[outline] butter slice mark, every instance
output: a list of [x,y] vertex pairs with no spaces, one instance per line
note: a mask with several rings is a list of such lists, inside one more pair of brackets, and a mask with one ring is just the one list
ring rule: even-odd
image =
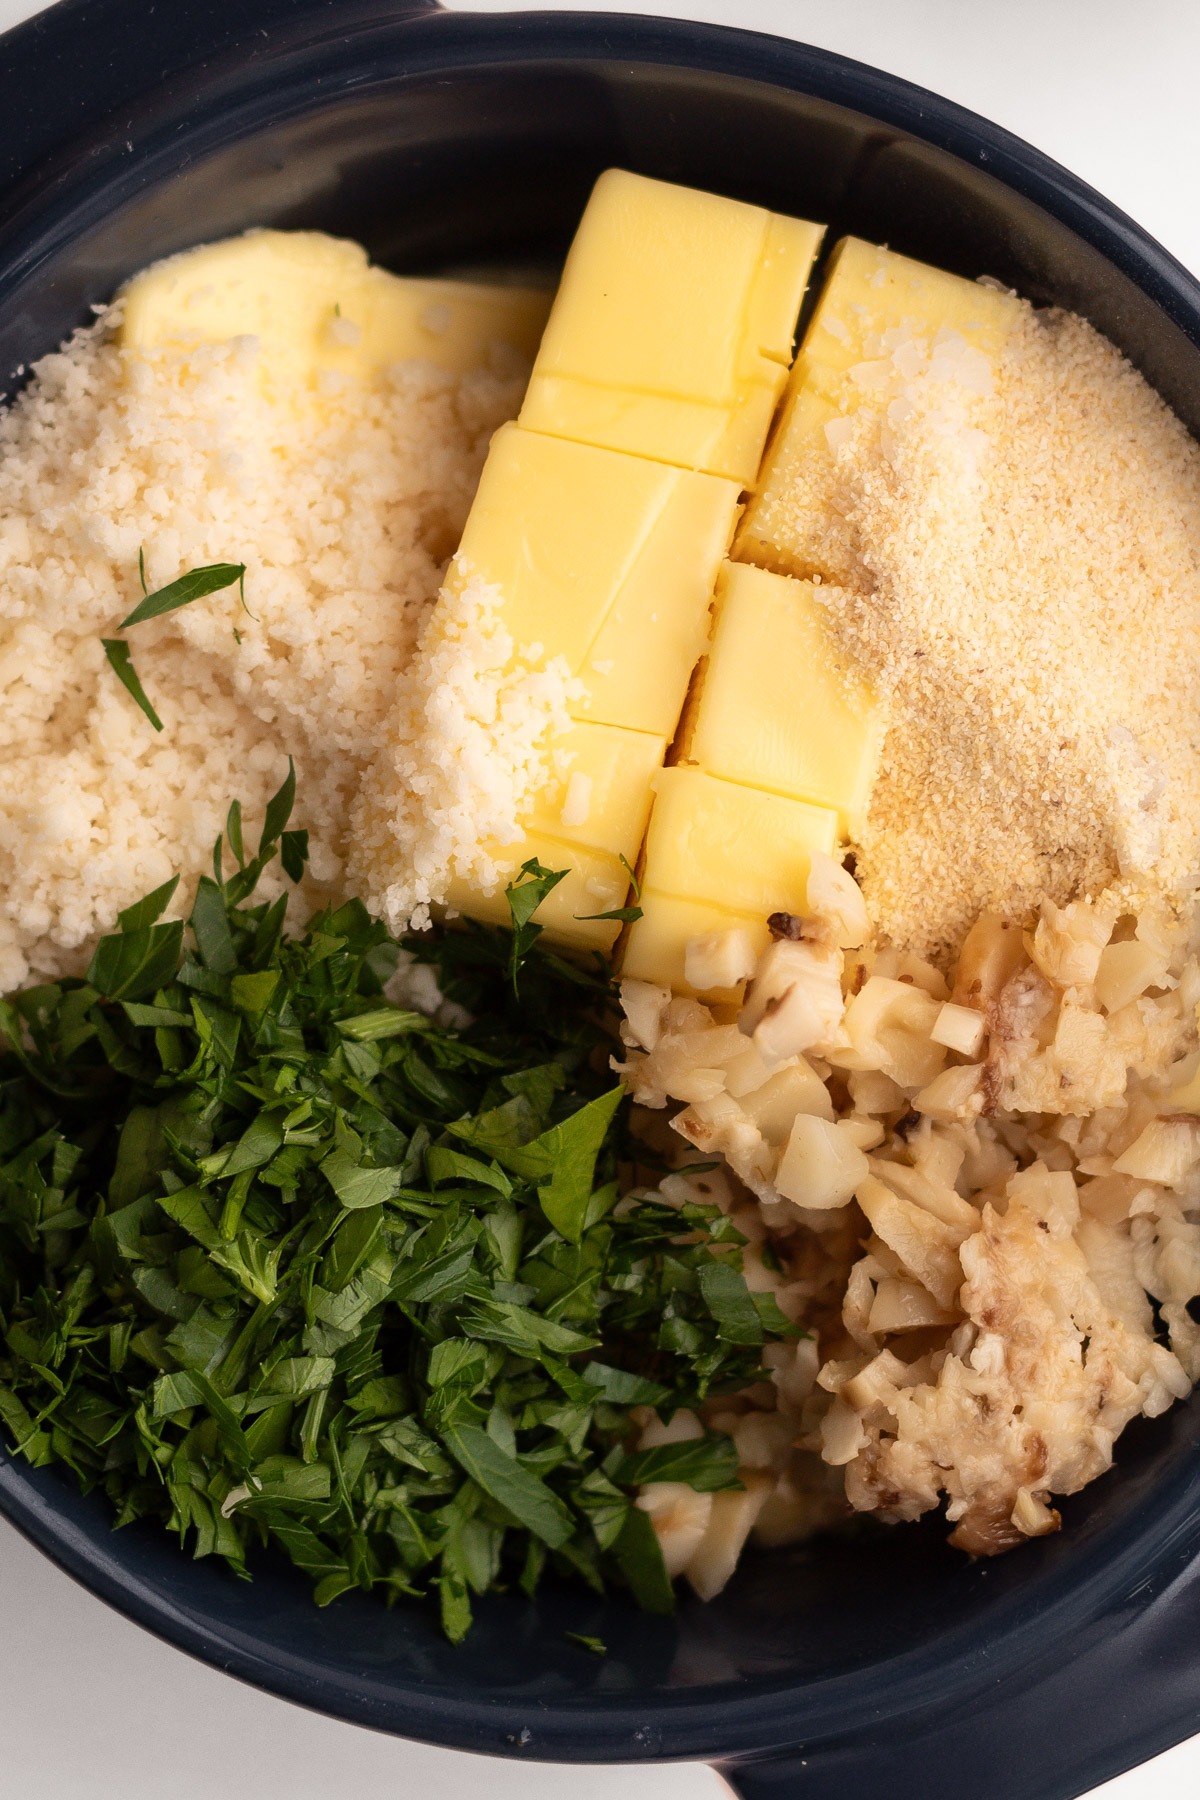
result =
[[588,649],[586,661],[578,672],[586,690],[583,700],[570,704],[573,716],[658,733],[670,740],[676,730],[692,672],[709,638],[713,592],[741,512],[738,483],[698,472],[685,472],[664,511],[660,529],[648,539],[638,562],[635,579],[624,583]]
[[841,833],[852,838],[861,834],[883,743],[886,718],[867,680],[841,663],[831,642],[825,609],[814,586],[744,564],[725,564],[719,577],[716,623],[703,674],[696,687],[680,737],[681,759],[720,777],[837,810]]
[[833,810],[723,780],[696,768],[677,766],[661,770],[653,782],[655,794],[643,855],[643,886],[652,891],[683,900],[701,901],[764,919],[775,911],[803,912],[812,850],[833,854],[838,838],[838,816]]
[[584,691],[570,707],[577,718],[669,737],[674,733],[692,667],[707,638],[712,591],[738,518],[739,488],[734,482],[615,451],[558,439],[509,423],[495,434],[449,580],[477,577],[502,592],[500,618],[518,646],[541,645],[545,658],[562,655]]
[[611,169],[599,178],[575,236],[522,410],[522,424],[561,436],[618,448],[748,483],[754,477],[786,369],[799,306],[824,229],[716,196]]
[[[824,228],[783,215],[768,214],[763,254],[749,294],[747,335],[762,360],[782,366],[785,376],[792,363],[797,319],[812,267],[824,235]],[[795,291],[795,271],[804,266],[805,272],[798,296]]]
[[[471,916],[508,926],[510,915],[503,888],[534,855],[544,866],[569,872],[538,909],[537,920],[558,944],[611,950],[622,923],[577,917],[617,909],[625,905],[631,869],[637,858],[651,804],[651,781],[666,751],[665,738],[589,723],[573,724],[549,749],[559,767],[555,777],[529,801],[519,837],[510,845],[488,845],[487,853],[501,872],[500,883],[492,895],[482,895],[471,882],[456,877],[447,892],[447,904]],[[589,784],[587,815],[571,825],[563,814],[574,782]]]
[[[643,839],[652,797],[651,781],[663,762],[667,744],[666,737],[588,722],[577,722],[549,746],[549,755],[559,765],[555,776],[532,799],[522,824],[567,843],[602,851],[635,865]],[[580,782],[587,782],[586,811],[573,821],[567,817],[573,789],[578,796]]]
[[[638,568],[661,531],[671,538],[668,552],[651,557],[656,585],[658,565],[666,561],[690,595],[694,582],[684,580],[690,548],[672,524],[672,510],[684,485],[702,479],[648,459],[552,437],[510,422],[495,433],[455,561],[457,572],[479,577],[502,591],[502,620],[518,646],[542,645],[546,658],[562,654],[572,672],[587,684],[592,648],[616,602],[629,588],[628,604],[650,611],[651,593]],[[668,588],[662,602],[674,603]]]
[[688,470],[696,470],[733,479],[744,488],[753,480],[778,396],[776,391],[757,384],[727,404],[713,405],[563,380],[556,377],[535,377],[530,383],[519,419],[523,425],[569,441],[601,445]]

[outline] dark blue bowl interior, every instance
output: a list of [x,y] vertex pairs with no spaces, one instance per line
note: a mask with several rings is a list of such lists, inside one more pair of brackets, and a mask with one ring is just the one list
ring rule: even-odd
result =
[[[1200,425],[1195,303],[1182,276],[1117,216],[1019,146],[910,89],[814,53],[734,34],[615,21],[475,21],[463,17],[385,24],[255,67],[236,57],[141,100],[129,111],[129,154],[110,140],[95,157],[67,157],[53,190],[31,190],[0,241],[0,371],[12,383],[133,271],[164,253],[257,224],[315,227],[360,238],[378,260],[402,272],[487,263],[554,266],[598,171],[614,163],[831,223],[830,241],[850,230],[968,275],[991,273],[1035,299],[1080,309],[1120,344],[1190,424]],[[1117,1470],[1065,1507],[1065,1531],[994,1564],[972,1564],[945,1546],[940,1525],[875,1530],[746,1561],[727,1593],[707,1608],[685,1597],[675,1620],[646,1619],[620,1599],[550,1588],[536,1603],[493,1598],[465,1647],[450,1649],[428,1611],[345,1598],[318,1613],[301,1578],[265,1559],[251,1585],[181,1555],[171,1540],[149,1531],[110,1532],[104,1504],[79,1497],[59,1474],[0,1462],[0,1504],[55,1557],[110,1601],[197,1653],[291,1697],[359,1721],[466,1747],[597,1759],[748,1752],[851,1732],[864,1717],[920,1716],[969,1702],[1002,1675],[1117,1627],[1140,1593],[1157,1589],[1191,1545],[1197,1411],[1194,1404],[1126,1434]],[[610,1654],[597,1660],[564,1640],[567,1629],[602,1636]]]

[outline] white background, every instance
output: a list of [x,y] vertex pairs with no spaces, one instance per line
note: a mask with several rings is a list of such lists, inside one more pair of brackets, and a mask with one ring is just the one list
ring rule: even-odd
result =
[[[391,1740],[308,1714],[245,1688],[162,1645],[84,1594],[0,1522],[0,1793],[33,1800],[222,1800],[232,1790],[262,1800],[446,1800],[557,1800],[564,1789],[579,1800],[714,1800],[724,1786],[704,1767],[577,1768],[496,1762]],[[902,75],[975,109],[1045,150],[1123,207],[1193,270],[1200,274],[1200,114],[1194,91],[1200,67],[1200,6],[1193,0],[893,0],[639,0],[642,11],[759,29],[803,39]],[[1089,1800],[1187,1800],[1200,1793],[1199,1737],[1097,1791]],[[38,10],[37,0],[0,0],[0,29]],[[152,0],[128,0],[131,28]],[[476,10],[513,11],[503,0],[479,0]],[[593,0],[594,10],[638,10],[638,0],[620,6]]]

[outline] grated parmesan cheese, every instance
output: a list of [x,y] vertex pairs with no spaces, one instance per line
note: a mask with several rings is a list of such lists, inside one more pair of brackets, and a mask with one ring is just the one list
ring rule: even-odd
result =
[[[114,312],[37,366],[32,384],[0,421],[0,990],[85,966],[94,937],[113,926],[118,911],[174,872],[202,868],[233,796],[247,809],[247,830],[295,756],[299,822],[312,831],[310,901],[345,890],[349,830],[365,768],[394,772],[396,696],[439,588],[443,560],[459,539],[492,430],[518,410],[524,378],[509,371],[452,378],[427,365],[402,365],[370,386],[342,380],[282,415],[257,393],[254,341],[177,353],[126,353],[113,342]],[[157,735],[113,675],[100,646],[136,600],[139,546],[153,587],[205,562],[245,560],[247,614],[232,589],[135,628],[128,636],[136,668],[166,727]],[[379,907],[397,869],[366,857],[357,863],[369,902]],[[408,804],[381,773],[376,791],[399,812]],[[451,709],[429,720],[430,729],[453,728]],[[519,704],[519,683],[500,710]]]
[[450,875],[471,880],[484,894],[494,892],[501,877],[491,848],[519,838],[522,802],[552,774],[551,738],[569,728],[568,701],[579,691],[562,657],[542,664],[530,648],[516,646],[498,616],[502,593],[460,564],[456,566],[426,627],[389,722],[388,746],[366,777],[351,828],[350,883],[370,895],[394,930],[429,924],[431,904],[443,899]]

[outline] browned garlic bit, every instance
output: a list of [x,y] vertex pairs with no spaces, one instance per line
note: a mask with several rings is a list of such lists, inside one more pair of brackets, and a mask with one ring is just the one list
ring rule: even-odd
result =
[[[1200,974],[1195,945],[1162,908],[1127,914],[1109,895],[1059,906],[1047,899],[1026,926],[985,914],[967,935],[951,980],[928,962],[872,938],[861,894],[846,871],[817,858],[803,921],[780,918],[737,1012],[631,980],[622,984],[624,1074],[640,1106],[673,1111],[673,1130],[724,1168],[666,1180],[664,1192],[715,1198],[747,1236],[746,1278],[814,1336],[769,1350],[772,1384],[703,1407],[704,1422],[735,1436],[746,1492],[710,1498],[664,1485],[643,1494],[671,1566],[706,1596],[722,1586],[747,1535],[774,1544],[804,1535],[838,1515],[838,1470],[850,1508],[892,1521],[913,1519],[944,1501],[957,1546],[991,1553],[1058,1528],[1053,1497],[1074,1492],[1110,1466],[1115,1440],[1133,1417],[1160,1414],[1200,1376],[1200,1330],[1188,1308],[1200,1292]],[[644,1442],[698,1426],[677,1416],[669,1428],[649,1419]]]

